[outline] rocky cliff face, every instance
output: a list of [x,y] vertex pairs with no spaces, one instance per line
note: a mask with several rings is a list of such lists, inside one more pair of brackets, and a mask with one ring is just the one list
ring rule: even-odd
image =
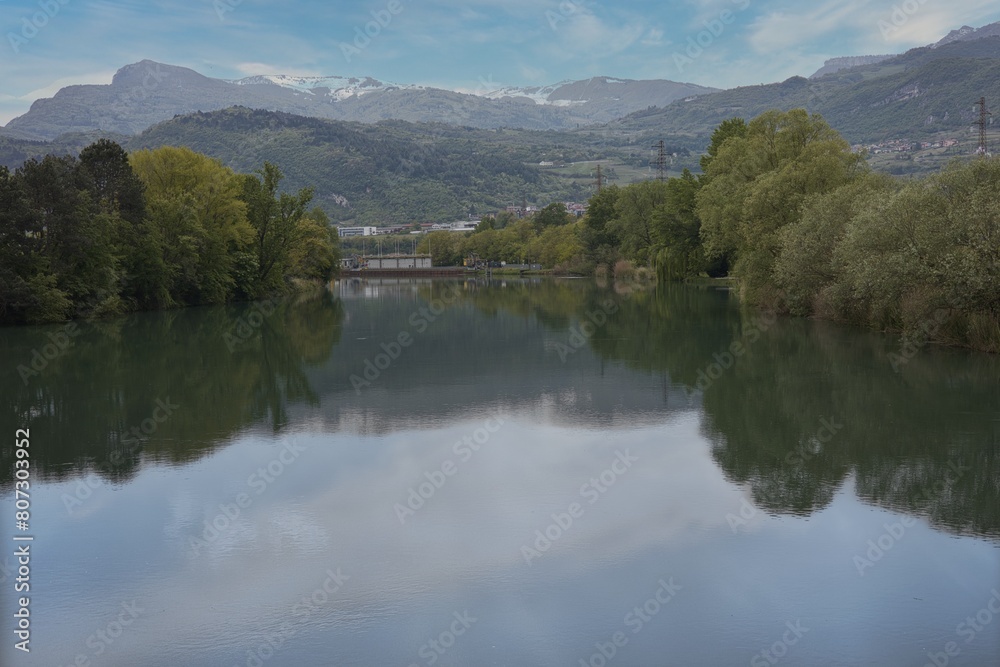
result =
[[894,57],[896,55],[869,55],[865,56],[839,57],[827,60],[822,67],[809,78],[814,79],[846,69],[875,64]]

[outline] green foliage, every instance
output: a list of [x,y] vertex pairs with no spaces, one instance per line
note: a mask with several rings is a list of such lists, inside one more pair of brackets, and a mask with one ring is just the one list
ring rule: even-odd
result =
[[829,295],[829,288],[837,277],[837,269],[832,251],[842,240],[849,221],[864,212],[879,210],[883,202],[889,199],[898,186],[888,175],[866,174],[846,185],[830,192],[807,197],[803,205],[801,222],[781,229],[779,244],[780,250],[775,265],[775,282],[782,289],[789,311],[797,316],[826,312],[827,305],[821,300]]
[[558,154],[570,161],[606,158],[607,144],[583,135],[504,129],[492,130],[392,121],[369,124],[308,118],[282,113],[236,107],[222,111],[185,115],[152,127],[128,143],[132,150],[168,145],[185,146],[216,158],[238,172],[250,173],[266,160],[278,167],[285,176],[284,186],[293,192],[305,187],[315,187],[315,201],[335,222],[362,225],[405,224],[415,222],[448,222],[466,218],[468,214],[498,211],[514,201],[580,201],[588,195],[587,185],[576,184],[537,167],[539,153]]
[[778,295],[773,279],[774,263],[778,251],[781,228],[800,221],[802,202],[810,195],[828,192],[850,181],[862,168],[864,158],[851,152],[848,144],[818,116],[810,116],[802,109],[786,113],[770,111],[754,119],[743,136],[736,135],[725,140],[709,164],[705,185],[698,195],[698,214],[702,221],[701,233],[709,256],[727,255],[735,258],[734,273],[746,298],[754,304],[774,305]]
[[[248,204],[242,200],[244,184],[256,178],[238,176],[219,162],[188,149],[167,147],[128,155],[117,144],[104,139],[83,149],[80,158],[47,156],[26,161],[14,174],[0,167],[0,324],[57,321],[72,317],[101,317],[136,309],[222,302],[282,289],[290,279],[326,280],[336,270],[339,258],[337,237],[322,211],[305,212],[311,193],[277,195],[274,187],[253,200],[255,221],[262,221],[261,207],[272,217],[258,228],[248,221]],[[271,168],[275,186],[281,175]]]
[[93,199],[104,213],[116,215],[134,227],[140,224],[145,215],[144,186],[131,166],[128,155],[120,145],[108,139],[101,139],[81,150],[79,157],[81,168],[90,178],[90,189]]
[[700,159],[700,166],[703,172],[707,174],[712,161],[718,154],[718,152],[727,139],[735,137],[738,138],[745,138],[748,132],[748,128],[744,119],[738,117],[724,120],[712,134],[710,143],[705,153]]
[[608,229],[620,242],[621,251],[624,256],[641,264],[646,264],[650,259],[650,249],[653,243],[652,232],[652,217],[655,210],[666,202],[667,192],[666,183],[658,181],[646,181],[623,188],[618,194],[615,210],[615,216],[608,224]]
[[622,190],[617,186],[613,185],[601,190],[590,199],[587,212],[583,219],[580,235],[588,259],[595,265],[611,266],[617,260],[621,243],[612,226],[609,226],[616,217],[617,203]]
[[698,193],[703,185],[686,168],[680,178],[669,179],[666,186],[666,201],[653,211],[651,223],[652,254],[659,279],[663,281],[678,281],[700,275],[707,267],[700,237],[701,222],[696,210]]
[[534,221],[538,229],[542,230],[553,227],[558,227],[571,223],[573,219],[568,212],[566,205],[560,202],[556,202],[548,205],[534,215]]
[[[314,218],[306,219],[307,208],[313,197],[312,188],[303,188],[295,196],[278,192],[278,187],[283,175],[275,165],[266,162],[254,175],[244,176],[242,198],[247,207],[247,216],[254,231],[253,247],[257,255],[258,271],[254,287],[254,295],[260,295],[280,288],[284,276],[293,270],[293,254],[301,259],[310,254],[303,246],[322,244],[323,231]],[[320,266],[324,262],[329,263],[329,258],[319,258]]]
[[911,183],[848,219],[842,242],[834,248],[836,274],[829,290],[832,315],[881,329],[900,330],[912,341],[932,340],[1000,352],[1000,161],[980,160],[970,164],[955,165],[937,176]]
[[443,231],[432,232],[424,236],[417,247],[418,252],[432,254],[434,266],[451,266],[462,265],[465,259],[473,257],[480,261],[517,264],[526,263],[540,263],[543,268],[576,273],[585,272],[584,246],[580,238],[580,227],[572,217],[561,213],[566,207],[562,204],[556,204],[542,209],[551,213],[553,225],[539,224],[538,217],[542,212],[531,218],[522,219],[501,229],[487,227],[465,234]]
[[150,220],[163,239],[162,248],[166,273],[163,279],[172,298],[179,304],[218,303],[228,300],[236,294],[234,275],[234,252],[243,249],[250,240],[251,232],[246,219],[246,208],[239,198],[239,179],[234,173],[217,161],[185,148],[165,147],[150,151],[138,151],[131,156],[133,166],[146,188]]

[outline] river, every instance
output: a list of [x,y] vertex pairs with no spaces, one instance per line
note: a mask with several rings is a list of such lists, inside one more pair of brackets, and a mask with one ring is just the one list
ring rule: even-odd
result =
[[[710,286],[632,290],[580,280],[342,280],[324,291],[270,302],[185,309],[67,325],[0,329],[3,523],[2,665],[244,666],[443,665],[689,666],[694,665],[996,665],[1000,661],[1000,359],[928,345],[902,357],[898,340],[823,322],[777,318],[741,309],[730,291]],[[29,430],[30,526],[15,530],[16,430]],[[14,593],[18,572],[15,536],[30,536],[30,592]],[[30,596],[30,654],[15,648],[19,597]]]

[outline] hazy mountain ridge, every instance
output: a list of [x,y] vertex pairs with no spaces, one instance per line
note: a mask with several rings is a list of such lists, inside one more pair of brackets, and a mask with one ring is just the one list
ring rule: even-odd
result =
[[608,121],[640,109],[668,104],[675,100],[710,92],[716,89],[664,80],[636,81],[600,77],[541,88],[488,88],[466,93],[416,85],[387,83],[368,77],[300,77],[280,75],[263,75],[234,80],[213,79],[187,68],[146,60],[120,68],[109,85],[76,85],[60,89],[54,97],[36,100],[27,113],[10,121],[3,130],[3,135],[32,140],[50,140],[68,132],[100,131],[134,135],[159,122],[180,115],[240,106],[328,119],[367,122],[395,119],[417,122],[444,122],[483,128],[512,127],[532,129],[570,129],[580,125]]
[[977,28],[965,26],[957,30],[952,31],[933,46],[935,48],[958,41],[967,41],[996,36],[1000,36],[1000,21]]
[[972,106],[981,97],[1000,101],[1000,37],[991,36],[972,40],[957,40],[939,47],[922,47],[874,64],[846,69],[812,80],[796,76],[781,83],[744,87],[708,94],[660,108],[638,112],[598,128],[586,128],[583,132],[604,132],[631,135],[638,141],[665,135],[707,138],[719,123],[736,115],[748,119],[770,109],[787,110],[800,107],[821,115],[849,140],[856,143],[903,137],[915,138],[943,131],[967,132],[976,115]]
[[596,159],[608,154],[603,147],[588,146],[585,138],[554,131],[496,130],[461,127],[445,124],[417,124],[396,120],[373,123],[337,121],[237,107],[224,110],[180,116],[154,126],[123,144],[128,151],[165,146],[184,146],[216,158],[243,174],[259,168],[265,160],[277,165],[285,173],[284,189],[293,190],[307,186],[315,188],[315,203],[323,207],[334,221],[370,224],[399,224],[418,221],[452,221],[466,218],[471,213],[490,213],[516,202],[583,200],[592,193],[585,187],[578,187],[537,166],[538,155],[544,152],[568,161]]

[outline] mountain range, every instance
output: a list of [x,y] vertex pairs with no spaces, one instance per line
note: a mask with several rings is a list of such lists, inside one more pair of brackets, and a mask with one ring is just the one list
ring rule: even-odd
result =
[[[189,69],[145,61],[121,68],[110,85],[71,86],[42,101],[0,131],[0,165],[15,168],[31,156],[73,153],[100,137],[112,138],[130,151],[167,145],[186,146],[216,158],[239,172],[250,172],[269,160],[285,172],[284,188],[314,187],[317,202],[336,222],[369,224],[454,220],[521,202],[582,201],[590,195],[597,161],[604,162],[608,176],[617,164],[629,179],[647,177],[652,144],[665,139],[674,173],[687,166],[694,170],[715,126],[734,115],[748,119],[770,109],[804,108],[820,114],[852,144],[947,135],[969,142],[980,96],[1000,104],[1000,23],[975,30],[963,26],[937,43],[895,56],[868,56],[830,61],[810,79],[795,76],[781,83],[717,90],[664,81],[634,81],[604,77],[531,88],[504,88],[485,84],[473,93],[381,82],[371,78],[259,76],[230,81],[206,77]],[[540,164],[574,165],[563,170]],[[954,157],[966,148],[948,149]]]
[[[914,125],[924,129],[954,128],[969,121],[970,101],[996,91],[991,78],[979,72],[983,59],[1000,59],[1000,26],[1000,22],[977,28],[962,26],[934,44],[899,55],[856,56],[830,59],[807,80],[797,76],[783,83],[723,90],[665,80],[631,80],[603,76],[540,87],[502,87],[484,79],[475,91],[456,91],[411,84],[387,83],[370,77],[258,75],[235,80],[215,79],[183,67],[146,60],[120,68],[108,85],[75,85],[61,89],[51,98],[35,100],[29,111],[0,128],[0,137],[48,142],[68,133],[101,133],[133,136],[160,122],[184,114],[213,111],[238,106],[326,119],[371,123],[386,120],[442,123],[479,128],[515,128],[541,130],[574,130],[581,127],[600,127],[607,131],[647,131],[662,135],[702,137],[722,120],[733,115],[753,116],[766,109],[802,106],[828,115],[832,125],[858,142],[893,134],[893,126]],[[943,67],[940,62],[951,58],[966,59],[964,71],[958,63]]]
[[896,138],[918,139],[946,132],[963,137],[978,118],[977,102],[983,96],[992,104],[1000,104],[1000,36],[989,36],[953,39],[943,44],[913,49],[901,55],[831,72],[814,79],[794,77],[780,83],[736,88],[686,99],[663,107],[640,111],[599,127],[586,128],[580,131],[631,136],[638,142],[664,136],[697,138],[702,141],[724,120],[737,116],[749,119],[771,109],[803,108],[822,115],[832,126],[853,143],[867,143]]
[[233,81],[207,77],[187,68],[146,60],[120,68],[109,85],[74,85],[59,90],[54,97],[35,101],[27,113],[11,120],[3,130],[7,136],[32,140],[51,140],[68,132],[100,131],[132,135],[176,115],[240,106],[335,120],[374,122],[390,119],[418,122],[439,122],[483,128],[570,129],[580,125],[611,121],[637,110],[715,91],[710,88],[665,80],[631,80],[602,77],[564,82],[547,87],[503,88],[484,81],[479,90],[465,93],[415,85],[387,83],[368,77],[299,77],[275,75],[253,76]]

